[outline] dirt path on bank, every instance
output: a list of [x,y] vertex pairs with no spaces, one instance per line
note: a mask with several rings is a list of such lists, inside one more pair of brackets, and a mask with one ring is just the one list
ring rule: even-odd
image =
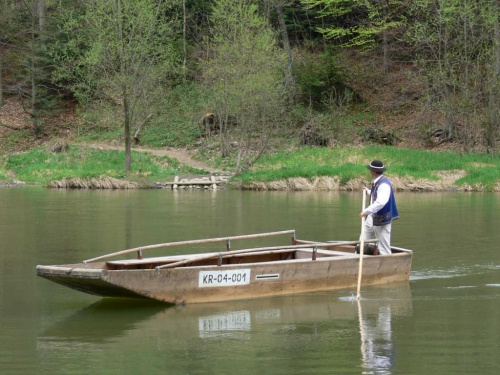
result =
[[[154,155],[159,156],[165,156],[176,159],[181,163],[194,168],[202,169],[214,174],[220,174],[224,172],[192,158],[190,152],[184,149],[171,148],[159,149],[154,149],[139,147],[133,147],[132,150],[139,152],[148,152]],[[125,148],[123,146],[119,146],[111,145],[103,143],[79,143],[81,146],[104,150],[122,150]]]

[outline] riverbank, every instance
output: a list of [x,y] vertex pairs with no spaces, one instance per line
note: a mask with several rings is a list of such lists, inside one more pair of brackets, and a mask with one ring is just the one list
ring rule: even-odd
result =
[[[231,188],[264,191],[303,191],[320,190],[359,191],[370,182],[366,166],[372,159],[381,159],[388,167],[387,173],[397,191],[457,191],[500,192],[500,157],[483,154],[472,154],[462,155],[452,152],[437,152],[381,146],[368,147],[304,148],[273,153],[263,157],[246,172],[229,180],[228,184]],[[199,155],[182,149],[175,150],[175,157],[169,157],[166,150],[152,150],[138,149],[133,151],[132,169],[128,174],[123,171],[124,152],[113,146],[78,144],[53,144],[33,148],[29,151],[3,156],[0,166],[0,185],[17,186],[24,184],[39,185],[56,188],[123,189],[146,188],[157,188],[174,181],[176,176],[190,176],[197,177],[228,173],[200,160]]]
[[486,154],[471,154],[463,155],[453,152],[437,152],[381,146],[368,146],[366,147],[321,148],[306,148],[267,155],[260,160],[257,166],[239,177],[243,188],[253,190],[335,190],[356,191],[370,183],[366,166],[372,159],[381,159],[388,168],[387,174],[398,191],[500,191],[500,157]]
[[[242,184],[242,189],[246,190],[265,191],[360,191],[371,183],[366,179],[357,179],[349,180],[346,184],[341,184],[339,177],[331,177],[325,177],[305,178],[292,178],[269,182],[258,181]],[[473,185],[465,184],[458,186],[454,183],[466,173],[463,171],[450,172],[452,173],[445,172],[439,173],[441,179],[437,181],[407,177],[400,177],[388,175],[395,190],[400,191],[423,192],[439,192],[448,191],[479,192],[489,191],[500,192],[500,183],[495,184],[492,189],[487,189],[484,185],[478,184]]]

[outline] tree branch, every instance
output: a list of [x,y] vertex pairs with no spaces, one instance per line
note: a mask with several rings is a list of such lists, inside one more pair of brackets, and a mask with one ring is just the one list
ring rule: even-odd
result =
[[0,126],[11,130],[17,130],[15,131],[21,130],[25,130],[30,128],[26,126],[22,127],[16,127],[5,124],[4,123],[0,121]]

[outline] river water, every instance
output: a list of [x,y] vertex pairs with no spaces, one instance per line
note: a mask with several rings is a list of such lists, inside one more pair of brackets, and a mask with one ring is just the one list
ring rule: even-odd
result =
[[[68,289],[36,276],[35,265],[70,263],[122,249],[155,243],[295,229],[298,238],[314,240],[355,240],[360,234],[361,193],[320,192],[156,191],[75,191],[23,188],[0,190],[0,374],[372,374],[500,374],[500,194],[454,193],[396,194],[401,217],[393,226],[393,244],[415,250],[410,283],[363,288],[361,302],[352,301],[355,289],[253,300],[169,307],[143,301],[102,299]],[[193,249],[168,249],[171,254],[189,252]]]

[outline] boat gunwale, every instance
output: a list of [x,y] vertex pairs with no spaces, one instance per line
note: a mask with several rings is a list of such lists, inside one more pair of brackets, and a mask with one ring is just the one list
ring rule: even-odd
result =
[[85,278],[100,279],[102,272],[107,270],[104,268],[93,268],[75,267],[72,264],[68,265],[36,265],[37,275],[45,278],[58,277],[78,277]]
[[[235,254],[220,252],[203,253],[204,259],[196,258],[201,254],[190,254],[184,255],[184,259],[180,256],[176,256],[178,260],[189,261],[188,256],[193,257],[192,262],[208,260],[220,256],[224,259],[236,257],[247,257],[259,255],[266,255],[259,251],[245,253]],[[106,265],[119,266],[127,266],[153,264],[167,261],[171,259],[170,256],[162,257],[108,261],[107,260]],[[334,250],[322,249],[317,249],[316,254],[325,255],[314,260],[327,260],[359,258],[359,254]],[[232,264],[224,264],[218,265],[216,267],[246,265],[271,264],[295,261],[309,261],[313,258],[300,258],[298,259],[286,259],[261,262],[255,262]],[[412,255],[414,251],[407,249],[393,246],[390,248],[398,251],[388,255],[372,255],[364,254],[365,257],[394,257],[404,253]],[[290,252],[303,252],[312,254],[313,250],[313,246],[310,248],[285,248],[290,246],[284,246],[283,253]],[[217,265],[189,265],[189,263],[174,267],[170,269],[177,269],[203,267],[212,267]],[[131,271],[134,270],[146,270],[138,268],[128,268],[123,270]],[[274,252],[278,253],[279,249]],[[118,271],[114,269],[111,271]],[[155,267],[154,269],[159,270]]]

